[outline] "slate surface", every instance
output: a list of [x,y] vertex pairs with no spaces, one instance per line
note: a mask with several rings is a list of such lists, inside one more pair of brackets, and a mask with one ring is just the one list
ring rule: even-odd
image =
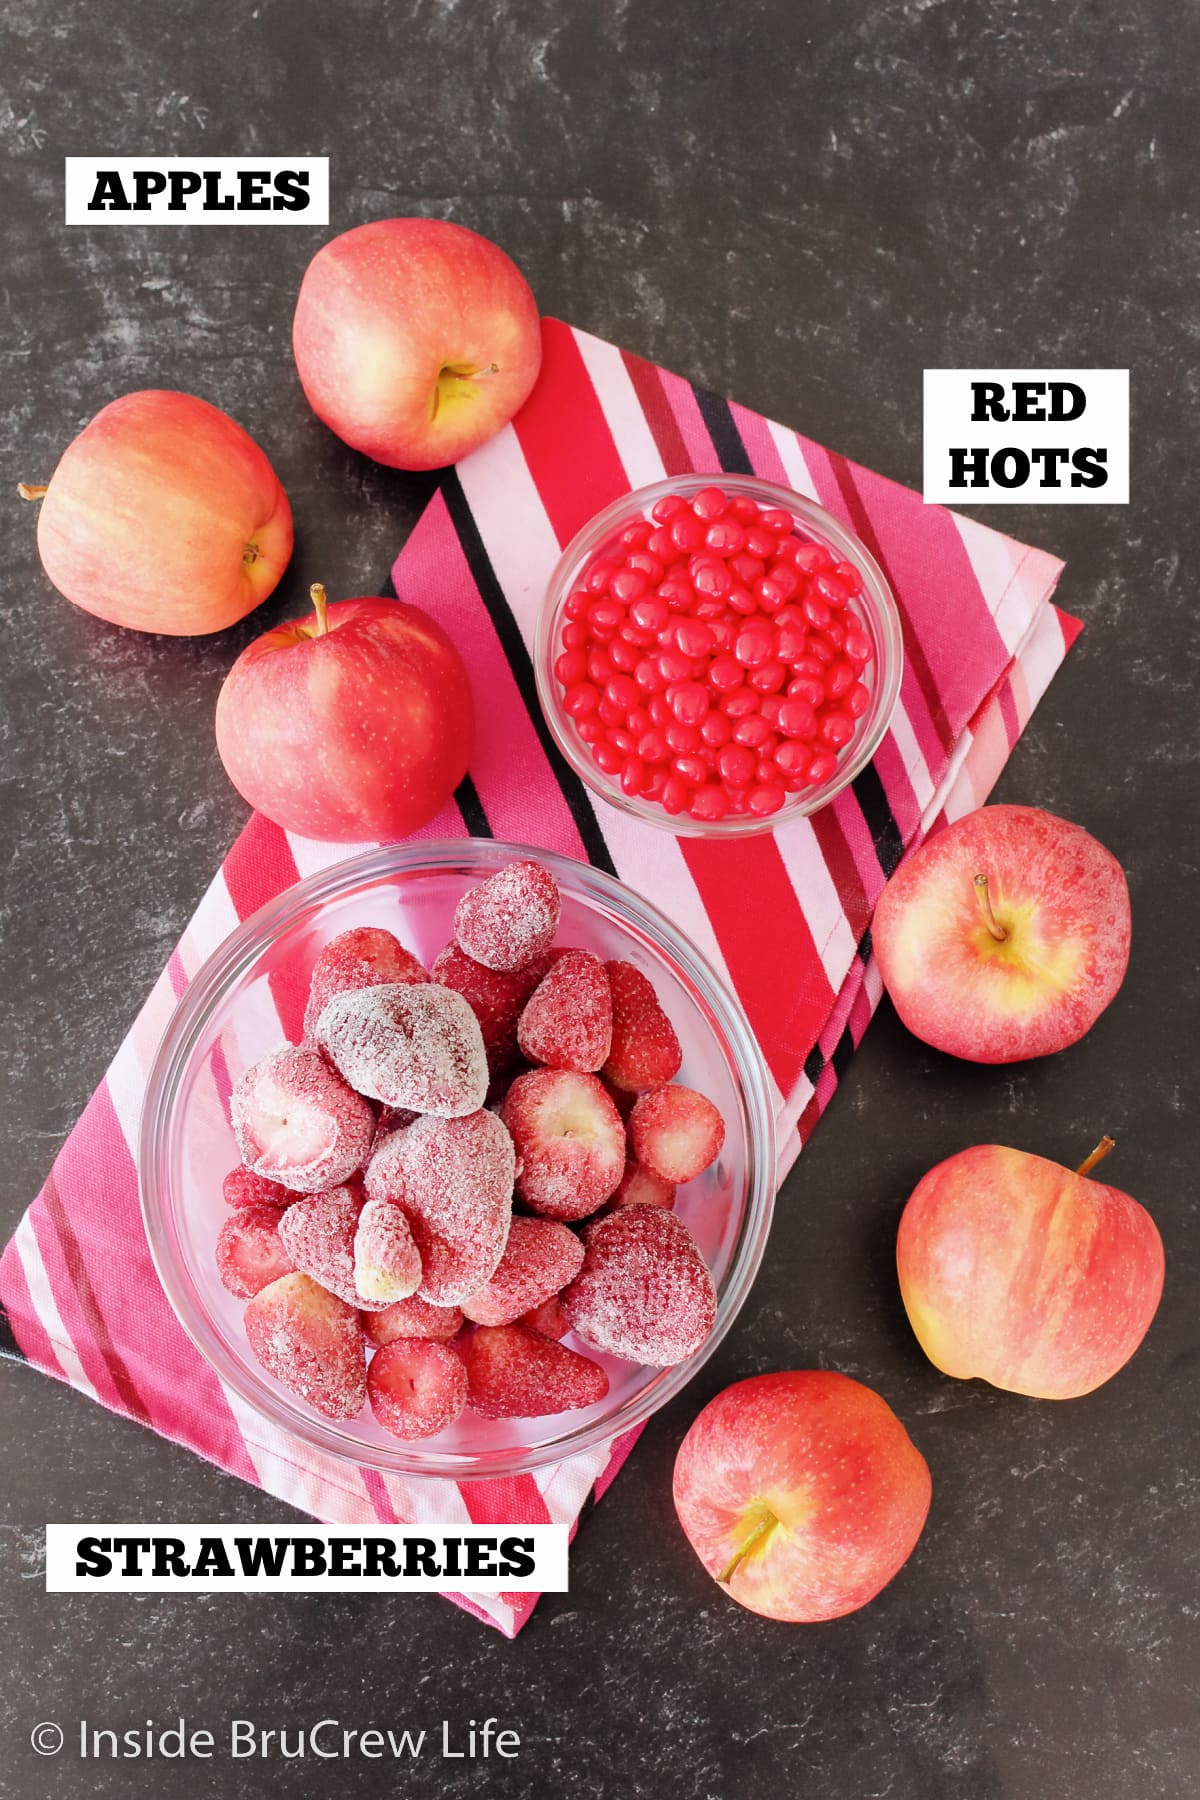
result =
[[[1198,14],[1161,0],[770,2],[722,10],[667,0],[564,6],[552,0],[206,3],[10,2],[0,19],[4,487],[46,477],[66,440],[115,392],[155,384],[189,387],[232,411],[265,443],[292,497],[300,528],[293,569],[264,611],[218,640],[158,641],[101,626],[57,600],[39,572],[31,513],[4,504],[2,974],[6,1233],[32,1193],[244,815],[214,754],[210,716],[222,673],[247,638],[300,607],[310,579],[351,594],[376,589],[426,489],[348,453],[306,411],[288,354],[291,299],[320,230],[65,230],[60,224],[64,153],[330,153],[335,228],[398,211],[443,213],[495,236],[528,271],[543,307],[740,398],[901,479],[919,485],[921,368],[1008,363],[1131,368],[1134,502],[1127,508],[1010,509],[980,515],[1067,557],[1061,597],[1089,627],[1011,763],[998,797],[1056,807],[1094,830],[1130,867],[1137,932],[1129,981],[1090,1039],[1062,1058],[991,1074],[923,1053],[885,1010],[783,1197],[768,1264],[734,1334],[680,1402],[659,1418],[577,1544],[571,1595],[548,1599],[515,1645],[435,1600],[185,1600],[45,1597],[40,1532],[46,1519],[277,1519],[281,1507],[36,1375],[5,1365],[4,1731],[0,1791],[17,1796],[372,1793],[934,1800],[1183,1800],[1200,1790],[1196,1552],[1195,890],[1198,854],[1194,491],[1198,244],[1193,97]],[[1104,1128],[1121,1140],[1111,1173],[1153,1208],[1169,1248],[1168,1292],[1147,1346],[1110,1388],[1070,1406],[1039,1406],[938,1377],[908,1335],[889,1263],[898,1207],[923,1169],[964,1143],[997,1139],[1072,1161]],[[770,1626],[723,1602],[683,1544],[668,1499],[672,1454],[700,1402],[749,1371],[816,1363],[842,1368],[885,1392],[932,1463],[936,1499],[917,1557],[890,1590],[857,1618],[809,1630]],[[37,1760],[26,1740],[42,1718],[120,1727],[179,1715],[224,1734],[227,1722],[427,1726],[495,1715],[525,1739],[512,1764],[228,1761],[168,1765]]]

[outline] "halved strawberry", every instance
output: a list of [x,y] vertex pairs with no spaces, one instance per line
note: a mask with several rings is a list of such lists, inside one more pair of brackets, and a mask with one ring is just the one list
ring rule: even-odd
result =
[[492,1419],[545,1416],[595,1404],[606,1396],[609,1382],[603,1370],[589,1359],[520,1324],[477,1328],[460,1341],[460,1351],[467,1370],[469,1405],[479,1415]]
[[249,1170],[289,1189],[312,1194],[343,1182],[361,1166],[369,1151],[375,1128],[375,1114],[368,1101],[355,1091],[315,1048],[285,1045],[263,1057],[236,1080],[231,1097],[231,1120],[243,1161]]
[[688,1087],[677,1084],[641,1095],[628,1120],[629,1141],[635,1158],[663,1180],[681,1184],[693,1179],[713,1162],[723,1146],[725,1129],[721,1113],[710,1100]]
[[241,1298],[249,1298],[294,1267],[279,1237],[280,1209],[269,1205],[255,1205],[237,1209],[224,1220],[217,1241],[215,1255],[222,1284],[231,1293]]
[[624,1126],[611,1099],[595,1075],[555,1069],[535,1069],[514,1079],[500,1113],[512,1136],[521,1167],[516,1191],[533,1210],[548,1217],[571,1221],[595,1212],[616,1188],[626,1163]]
[[606,963],[612,999],[613,1016],[611,1046],[602,1074],[618,1088],[636,1092],[655,1088],[673,1080],[681,1067],[682,1055],[679,1040],[647,976],[629,962],[616,960]]
[[344,1420],[360,1414],[367,1398],[366,1362],[358,1312],[302,1272],[292,1272],[273,1281],[250,1300],[244,1313],[244,1326],[251,1351],[269,1374],[328,1418]]
[[632,1159],[626,1162],[624,1174],[611,1202],[612,1206],[647,1205],[669,1208],[673,1206],[676,1194],[676,1184],[663,1178],[650,1169]]

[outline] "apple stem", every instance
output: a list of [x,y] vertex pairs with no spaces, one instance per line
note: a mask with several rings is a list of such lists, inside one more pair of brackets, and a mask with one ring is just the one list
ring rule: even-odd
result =
[[22,482],[17,485],[18,496],[26,501],[36,501],[44,497],[48,490],[48,484],[27,484]]
[[985,923],[990,934],[996,942],[1006,942],[1007,933],[997,920],[990,900],[988,877],[984,872],[974,876],[974,884]]
[[717,1579],[722,1584],[728,1584],[737,1568],[758,1542],[768,1534],[778,1522],[774,1516],[766,1512],[722,1572]]
[[319,637],[327,634],[328,629],[327,616],[327,602],[326,591],[322,583],[313,583],[310,588],[310,595],[317,621],[317,630],[315,635]]
[[244,566],[252,566],[257,559],[259,554],[259,546],[253,542],[249,542],[244,546],[242,558]]
[[1097,1145],[1084,1161],[1078,1166],[1076,1173],[1080,1176],[1087,1176],[1115,1147],[1115,1140],[1107,1135],[1103,1135]]

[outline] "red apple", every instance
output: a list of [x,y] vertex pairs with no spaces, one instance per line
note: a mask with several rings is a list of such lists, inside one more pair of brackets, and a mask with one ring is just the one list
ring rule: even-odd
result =
[[928,1466],[885,1401],[864,1385],[832,1371],[800,1371],[752,1377],[727,1388],[703,1409],[680,1446],[674,1473],[674,1501],[683,1530],[709,1573],[742,1605],[763,1616],[793,1622],[814,1622],[838,1617],[864,1606],[894,1577],[914,1549],[928,1513],[932,1488]]
[[221,630],[247,615],[274,589],[291,555],[293,536],[290,503],[264,453],[235,420],[198,397],[172,391],[150,390],[124,395],[101,410],[65,450],[47,487],[20,487],[23,497],[42,500],[37,532],[39,552],[48,578],[75,606],[121,626],[168,635],[204,634]]
[[466,772],[473,744],[473,707],[466,671],[454,645],[436,622],[415,606],[384,598],[354,598],[326,606],[324,589],[313,587],[314,615],[278,626],[246,647],[233,665],[217,699],[216,742],[228,776],[246,800],[274,822],[300,835],[338,842],[392,841],[417,830],[440,810]]
[[961,1378],[980,1377],[998,1388],[1038,1398],[1065,1399],[1088,1393],[1112,1377],[1136,1351],[1153,1319],[1163,1288],[1164,1254],[1158,1231],[1146,1210],[1126,1194],[1086,1176],[1113,1143],[1106,1139],[1076,1172],[1034,1155],[994,1145],[972,1147],[942,1162],[923,1178],[906,1205],[898,1233],[897,1260],[901,1291],[911,1324],[926,1354],[943,1373]]
[[872,938],[882,977],[902,1020],[915,1035],[939,1050],[977,1062],[1004,1063],[1058,1051],[1080,1040],[1116,994],[1127,968],[1131,927],[1128,891],[1122,869],[1111,854],[1083,829],[1041,810],[1017,806],[991,806],[969,815],[937,834],[906,860],[891,878],[876,907]]
[[404,218],[373,222],[347,231],[318,250],[303,278],[293,325],[293,351],[304,392],[317,415],[349,445],[382,463],[404,469],[427,469],[454,463],[496,433],[523,404],[537,378],[541,357],[539,318],[532,291],[511,259],[489,240],[461,226],[435,219]]

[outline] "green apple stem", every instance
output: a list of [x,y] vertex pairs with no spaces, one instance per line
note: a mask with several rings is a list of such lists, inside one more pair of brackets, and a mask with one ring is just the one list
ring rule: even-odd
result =
[[774,1529],[778,1522],[775,1515],[765,1510],[763,1516],[736,1552],[718,1578],[720,1583],[728,1584],[736,1570],[752,1549]]
[[1088,1157],[1078,1166],[1076,1173],[1080,1176],[1087,1176],[1115,1147],[1115,1140],[1108,1135],[1104,1135]]
[[20,498],[27,501],[36,501],[44,497],[48,490],[48,484],[27,484],[22,482],[18,484],[17,491]]
[[984,872],[974,876],[974,884],[981,911],[988,931],[996,942],[1006,942],[1007,933],[997,920],[990,900],[988,877]]
[[326,591],[322,583],[313,583],[310,588],[310,595],[317,621],[317,629],[314,635],[318,637],[326,635],[328,631]]

